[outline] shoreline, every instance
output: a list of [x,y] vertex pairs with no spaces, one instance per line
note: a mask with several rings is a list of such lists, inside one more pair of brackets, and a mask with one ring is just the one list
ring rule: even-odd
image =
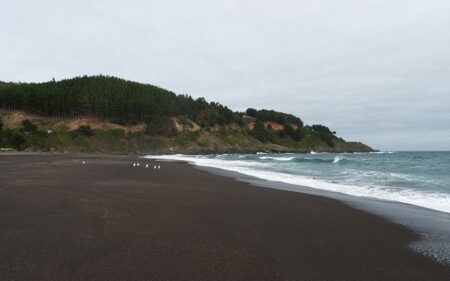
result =
[[[2,226],[0,245],[4,253],[0,258],[0,280],[149,280],[347,280],[447,280],[450,269],[408,249],[407,244],[419,238],[417,234],[405,227],[348,206],[336,200],[314,195],[262,188],[224,176],[215,175],[181,162],[162,162],[130,156],[65,154],[9,155],[0,154],[0,222]],[[132,168],[133,161],[162,165],[161,171]]]
[[169,150],[152,151],[144,152],[146,151],[124,152],[117,151],[105,152],[91,152],[69,151],[59,151],[61,150],[50,151],[28,150],[20,151],[8,148],[1,148],[0,155],[16,155],[39,154],[53,154],[74,155],[78,154],[83,155],[83,154],[96,155],[117,155],[138,156],[147,155],[151,156],[174,155],[180,154],[189,155],[208,155],[233,154],[237,155],[242,154],[261,154],[259,153],[268,154],[290,153],[305,154],[320,154],[324,153],[343,154],[375,153],[384,153],[386,152],[374,149],[369,151],[351,150],[339,150],[337,151],[329,150],[297,149],[281,149],[283,150],[270,149],[266,150],[262,149],[238,149],[234,148],[226,149],[218,149],[182,150]]
[[257,177],[229,170],[213,167],[196,165],[187,161],[174,160],[184,162],[198,169],[203,170],[216,175],[234,178],[236,180],[245,182],[258,187],[280,190],[329,198],[343,203],[352,208],[378,216],[391,222],[397,224],[407,227],[420,236],[420,239],[411,242],[409,246],[415,251],[437,262],[450,266],[450,214],[448,213],[415,205],[401,202],[384,200],[366,197],[360,197],[352,195],[309,187],[262,179]]
[[[316,190],[340,194],[344,194],[360,198],[364,198],[375,199],[388,202],[395,202],[407,204],[434,210],[443,213],[450,214],[450,197],[448,197],[447,204],[443,201],[439,200],[437,195],[441,195],[447,198],[447,194],[443,193],[434,193],[436,194],[425,199],[430,200],[417,200],[417,197],[405,195],[399,192],[386,192],[381,188],[375,188],[375,193],[363,183],[348,183],[337,180],[322,180],[320,176],[316,178],[314,175],[300,174],[291,171],[287,173],[283,170],[267,168],[258,168],[259,164],[257,159],[247,159],[250,154],[239,155],[230,161],[221,157],[229,158],[230,154],[214,154],[201,156],[195,155],[175,154],[173,155],[150,155],[145,157],[160,160],[173,160],[186,161],[195,165],[220,169],[253,177],[266,181],[286,184],[290,186],[307,187]],[[286,154],[277,154],[277,156],[263,155],[265,156],[255,155],[262,160],[261,166],[267,165],[266,159],[274,160],[274,165],[287,163],[291,163],[291,160],[296,161],[296,155]],[[339,154],[331,153],[332,157],[321,161],[328,161],[334,164],[343,161],[347,161],[347,159],[341,159]],[[383,154],[392,154],[395,152],[383,152]],[[308,156],[307,160],[315,160]],[[419,193],[419,195],[426,195],[426,193]],[[254,162],[256,166],[251,166]],[[290,166],[285,168],[289,170]]]
[[198,164],[187,160],[175,159],[151,158],[157,155],[147,155],[141,157],[161,161],[178,161],[191,165],[196,168],[216,175],[228,177],[260,187],[312,195],[333,199],[343,203],[355,209],[375,215],[387,220],[393,223],[405,226],[420,236],[420,239],[411,242],[409,246],[413,250],[446,266],[450,266],[450,213],[402,202],[386,200],[369,197],[359,196],[301,185],[292,184],[284,182],[269,180],[245,173],[240,172],[217,167]]

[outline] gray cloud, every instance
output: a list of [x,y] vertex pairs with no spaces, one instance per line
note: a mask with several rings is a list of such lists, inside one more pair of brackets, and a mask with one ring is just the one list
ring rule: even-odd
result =
[[256,1],[3,1],[0,5],[0,81],[42,81],[66,78],[77,75],[102,73],[158,85],[172,90],[221,102],[236,110],[243,110],[248,107],[272,108],[300,115],[308,123],[323,123],[333,128],[341,136],[348,139],[360,140],[380,149],[450,149],[450,31],[450,1]]

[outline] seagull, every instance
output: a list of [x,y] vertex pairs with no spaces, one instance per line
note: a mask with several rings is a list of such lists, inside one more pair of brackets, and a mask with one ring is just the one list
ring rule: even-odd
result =
[[138,168],[140,165],[139,161],[137,164]]
[[82,161],[82,165],[83,165],[87,162],[84,161]]
[[136,163],[133,163],[133,167],[137,166],[136,165]]
[[158,171],[160,169],[160,165],[158,165],[157,167]]
[[153,168],[155,171],[157,167],[155,166],[157,165],[153,166]]
[[145,166],[145,169],[147,169],[149,165],[147,163]]

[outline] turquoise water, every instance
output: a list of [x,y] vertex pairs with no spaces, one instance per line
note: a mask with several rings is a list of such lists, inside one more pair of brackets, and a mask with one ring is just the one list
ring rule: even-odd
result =
[[381,152],[374,153],[335,154],[331,153],[296,154],[267,154],[263,153],[253,154],[194,155],[175,155],[151,156],[153,158],[189,161],[196,165],[223,169],[238,172],[266,180],[275,181],[363,197],[373,198],[410,204],[443,212],[450,213],[450,152]]

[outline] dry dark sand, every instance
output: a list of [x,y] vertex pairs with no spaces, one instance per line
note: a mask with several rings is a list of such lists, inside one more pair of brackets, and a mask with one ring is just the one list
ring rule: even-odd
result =
[[[408,250],[407,243],[417,238],[413,232],[372,215],[353,209],[333,200],[309,195],[255,187],[228,178],[212,175],[183,163],[163,163],[160,172],[130,166],[137,157],[78,155],[12,155],[0,154],[0,280],[275,280],[450,280],[450,269]],[[146,162],[153,165],[153,161],[140,159],[141,163]],[[82,160],[88,161],[85,165],[80,165]]]

